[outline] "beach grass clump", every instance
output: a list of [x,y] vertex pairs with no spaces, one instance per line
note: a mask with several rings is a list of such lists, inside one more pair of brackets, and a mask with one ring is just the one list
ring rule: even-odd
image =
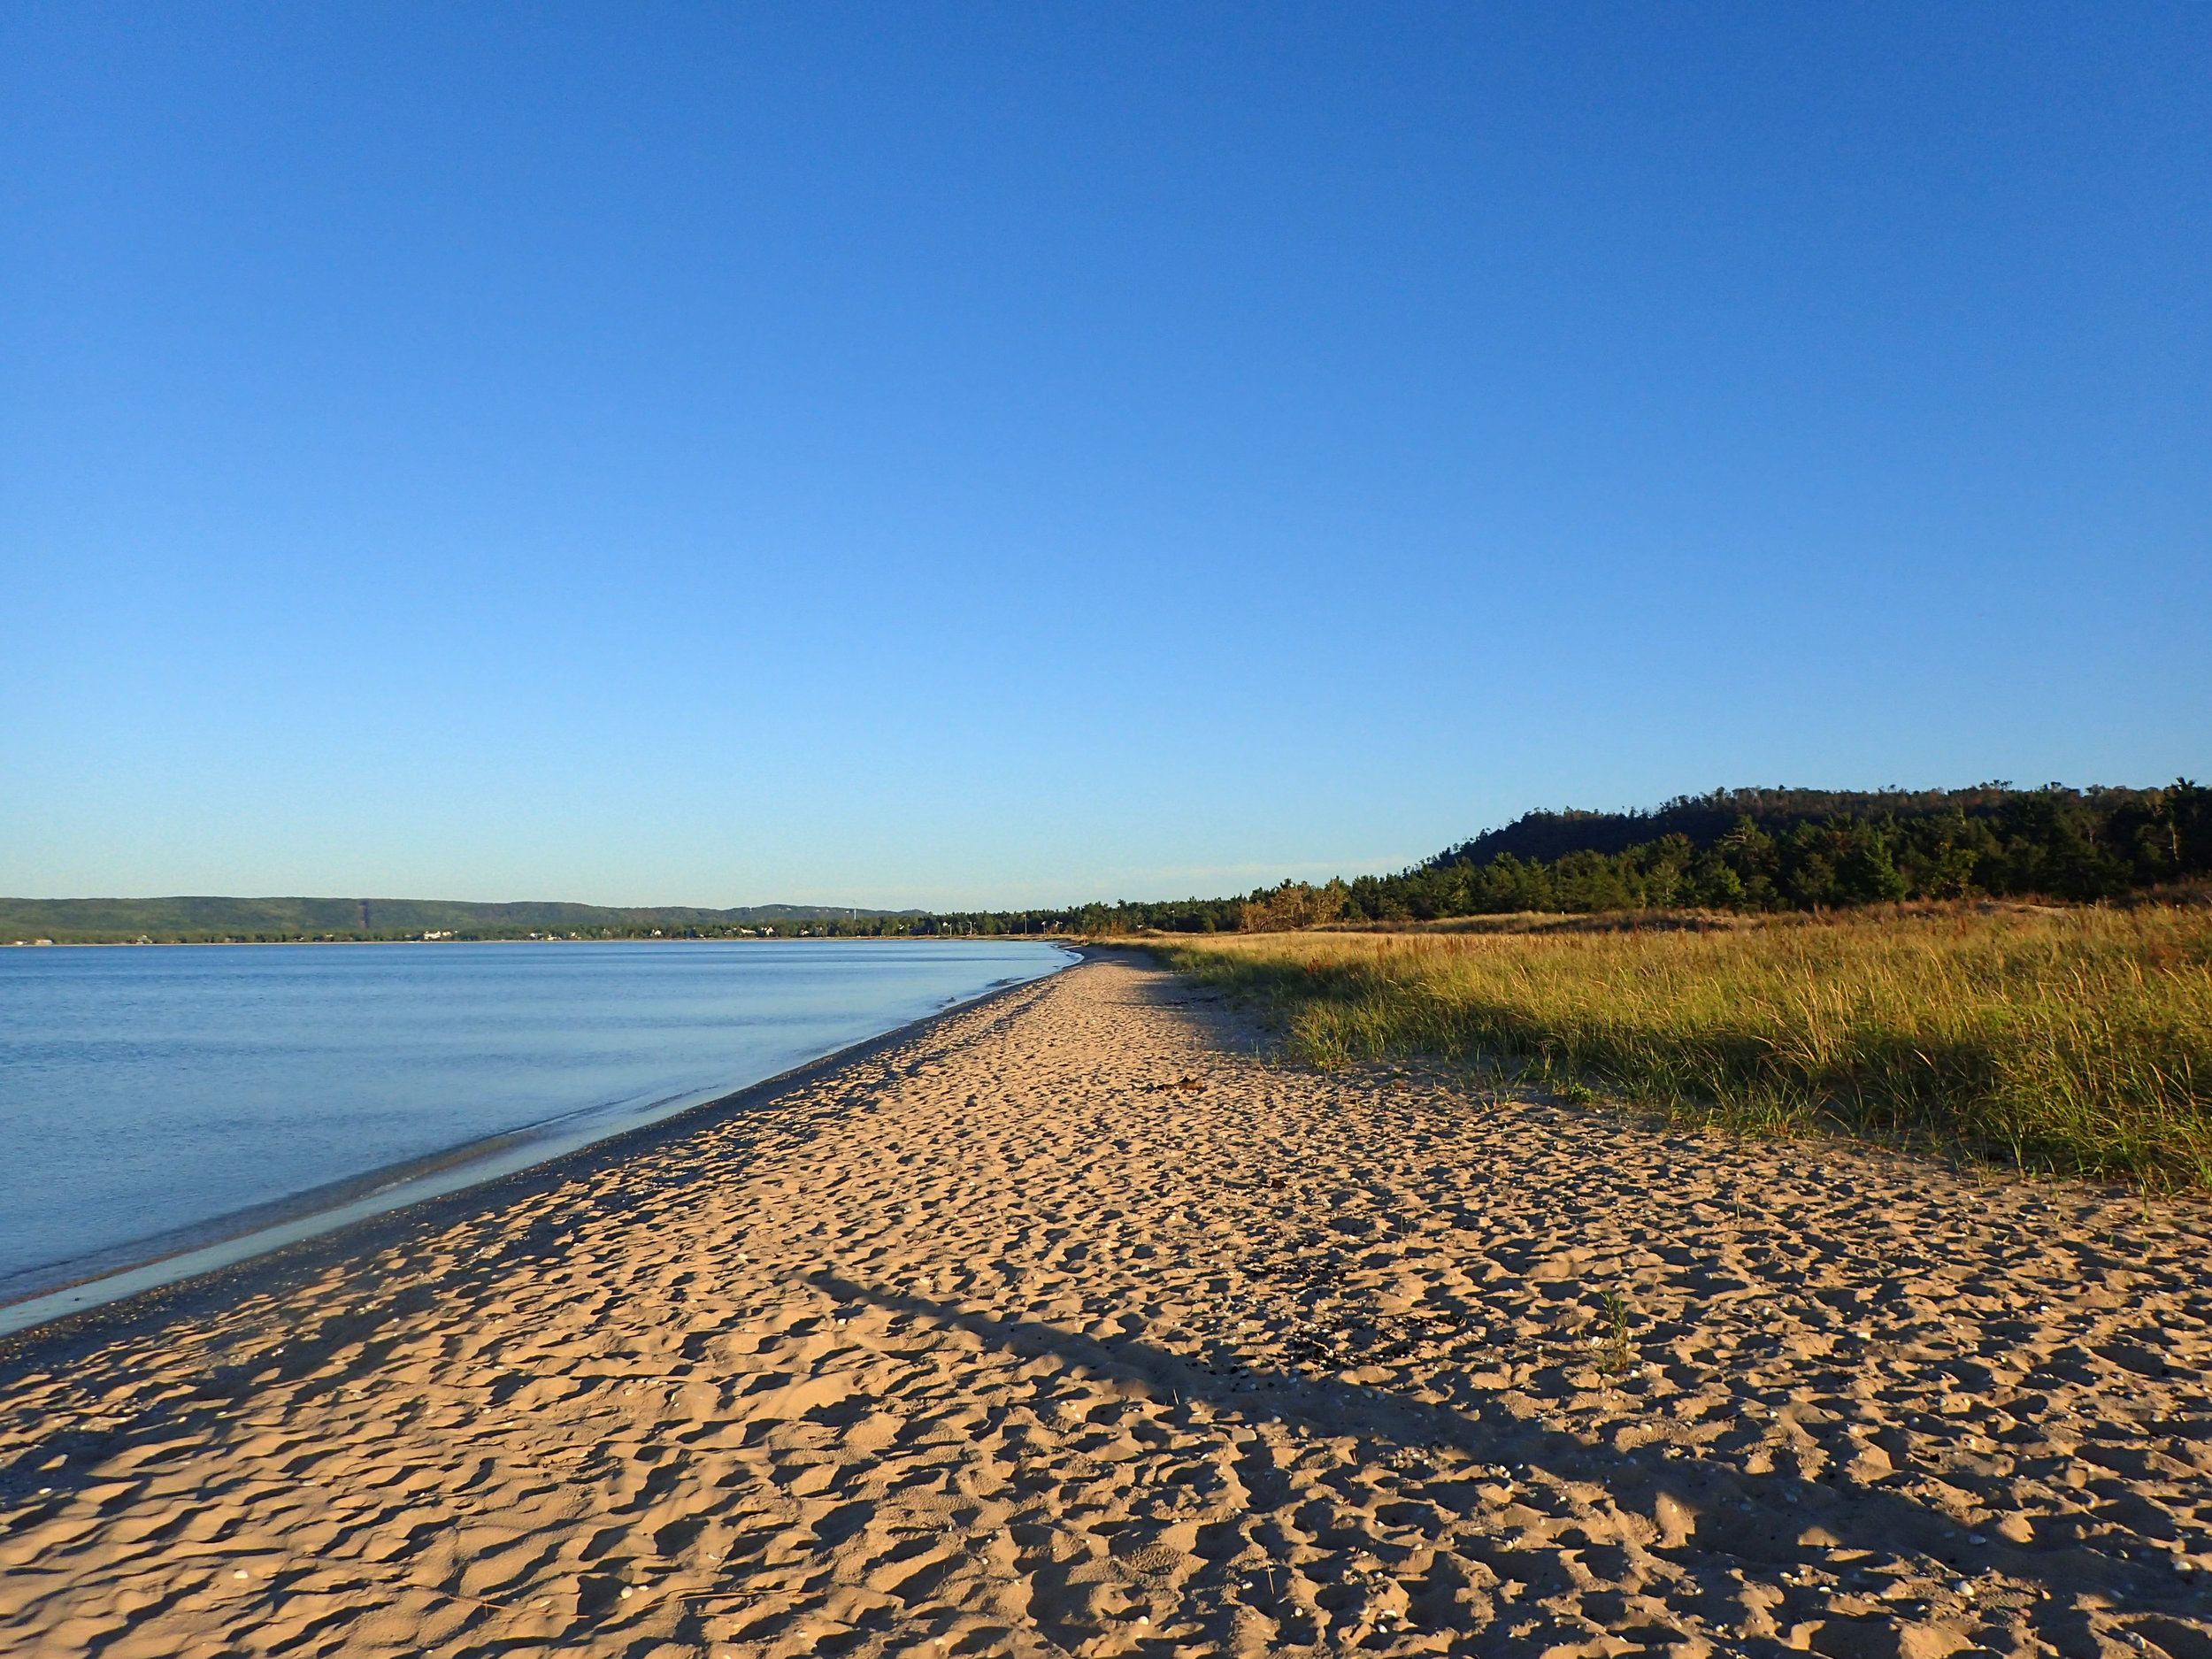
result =
[[2159,1189],[2212,1188],[2212,912],[2174,906],[1985,912],[1962,905],[1907,913],[1862,913],[1724,928],[1460,934],[1298,933],[1227,936],[1156,947],[1179,970],[1258,1002],[1282,1025],[1293,1057],[1324,1067],[1411,1054],[1500,1064],[1576,1099],[1596,1088],[1681,1118],[1770,1133],[1828,1129],[1971,1153],[2034,1172],[2117,1178]]

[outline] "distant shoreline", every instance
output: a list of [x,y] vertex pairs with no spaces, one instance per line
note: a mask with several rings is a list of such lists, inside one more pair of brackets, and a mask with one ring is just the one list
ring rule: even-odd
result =
[[276,943],[551,941],[582,941],[702,938],[1036,935],[1071,931],[1067,915],[1049,911],[981,914],[825,903],[769,903],[718,908],[695,905],[602,905],[556,900],[496,901],[287,895],[242,896],[173,895],[150,897],[31,898],[0,895],[0,945],[85,943]]
[[1048,943],[1077,941],[1079,935],[1042,933],[982,934],[866,934],[721,935],[594,938],[518,937],[426,939],[418,937],[304,938],[252,940],[93,940],[84,941],[22,940],[0,941],[0,949],[17,949],[287,947],[291,946],[404,945],[648,944],[785,944],[807,943],[964,944],[985,941]]

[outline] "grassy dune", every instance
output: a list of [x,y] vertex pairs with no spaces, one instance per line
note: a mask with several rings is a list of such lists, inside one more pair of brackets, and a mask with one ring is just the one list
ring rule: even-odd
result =
[[2117,1177],[2160,1188],[2212,1187],[2212,912],[2149,907],[1983,915],[1963,907],[1915,914],[1786,920],[1729,930],[1384,935],[1312,933],[1221,937],[1154,947],[1177,968],[1262,1003],[1285,1025],[1294,1056],[1322,1066],[1410,1052],[1507,1064],[1578,1098],[1594,1087],[1678,1117],[1770,1133],[1826,1128],[1977,1153],[2033,1171]]

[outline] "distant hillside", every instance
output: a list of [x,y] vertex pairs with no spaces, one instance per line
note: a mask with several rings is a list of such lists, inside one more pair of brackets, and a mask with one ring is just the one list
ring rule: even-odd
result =
[[288,897],[187,897],[47,900],[0,898],[0,944],[45,939],[65,943],[111,942],[146,938],[157,942],[265,941],[303,940],[396,940],[440,933],[465,939],[511,939],[547,933],[596,938],[681,935],[726,936],[744,928],[775,927],[780,933],[813,922],[902,919],[923,912],[778,904],[720,910],[685,907],[615,908],[554,902],[490,903],[430,900]]
[[1827,909],[1906,900],[1997,896],[2093,902],[2201,877],[2212,869],[2212,793],[2185,779],[2162,788],[2047,786],[2024,792],[2000,783],[1958,790],[1840,792],[1793,789],[1737,789],[1677,798],[1649,812],[1533,812],[1394,877],[1361,877],[1347,886],[1344,915],[1381,921],[1531,910],[1572,912],[1680,907],[1763,910]]
[[[1736,788],[1676,797],[1655,809],[1617,812],[1538,810],[1437,855],[1423,866],[1434,869],[1458,864],[1486,864],[1506,854],[1525,863],[1548,863],[1576,851],[1613,855],[1677,833],[1701,848],[1713,846],[1747,818],[1768,834],[1832,818],[1905,820],[1936,818],[1993,818],[2022,795],[2059,789],[2024,792],[2000,781],[1955,790],[1850,792],[1780,787]],[[2113,804],[2156,795],[2158,791],[2102,787],[2087,792],[2090,798]]]
[[1517,912],[1578,913],[1680,908],[1748,911],[1813,910],[1918,899],[2002,897],[2091,902],[2202,880],[2212,872],[2212,790],[2182,779],[2165,787],[2014,788],[2001,782],[1955,790],[1862,792],[1748,787],[1676,798],[1654,810],[1623,812],[1536,810],[1395,874],[1359,876],[1318,885],[1291,881],[1244,896],[1088,905],[1074,915],[1073,932],[1279,931],[1343,923],[1391,923]]

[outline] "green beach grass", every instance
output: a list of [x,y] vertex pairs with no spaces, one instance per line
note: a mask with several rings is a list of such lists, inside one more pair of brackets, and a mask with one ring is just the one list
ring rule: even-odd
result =
[[1761,1133],[1841,1132],[1988,1157],[2031,1172],[2120,1179],[2160,1190],[2212,1188],[2212,912],[2171,906],[1984,912],[1964,905],[1712,928],[1434,934],[1301,933],[1146,942],[1171,966],[1256,1003],[1285,1029],[1291,1057],[1323,1067],[1413,1054],[1502,1065],[1578,1100],[1598,1090],[1675,1118]]

